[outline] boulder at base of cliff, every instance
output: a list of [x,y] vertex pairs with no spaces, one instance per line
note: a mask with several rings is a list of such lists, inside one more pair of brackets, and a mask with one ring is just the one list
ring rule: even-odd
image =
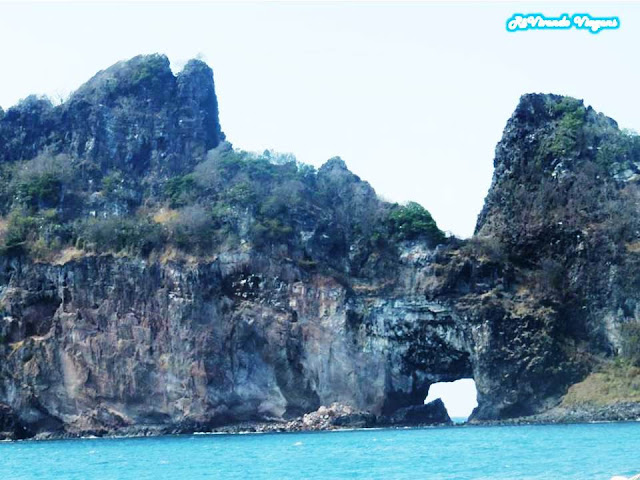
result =
[[317,411],[306,414],[299,419],[292,422],[288,425],[288,430],[330,430],[336,428],[359,428],[370,427],[374,425],[376,421],[376,416],[368,412],[358,411],[347,405],[334,403],[329,406],[321,406]]
[[347,414],[336,417],[331,424],[336,427],[345,428],[367,428],[375,426],[377,419],[375,415],[369,412],[356,412]]
[[427,404],[411,406],[399,409],[392,414],[379,419],[380,424],[388,425],[409,426],[438,425],[450,425],[452,423],[445,406],[441,399],[437,399]]

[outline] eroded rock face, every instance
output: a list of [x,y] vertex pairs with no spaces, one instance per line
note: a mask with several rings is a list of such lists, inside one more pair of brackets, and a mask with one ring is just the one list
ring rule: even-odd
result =
[[[638,325],[640,318],[638,307],[640,260],[635,247],[640,237],[638,214],[640,194],[636,174],[640,167],[640,140],[638,136],[621,132],[615,122],[575,99],[553,95],[524,95],[505,129],[503,137],[496,149],[494,179],[478,221],[475,238],[460,250],[446,252],[445,259],[452,279],[468,278],[468,294],[452,298],[456,311],[467,318],[473,336],[475,375],[479,390],[480,405],[474,416],[479,419],[506,418],[535,414],[552,407],[570,384],[577,382],[601,359],[619,354],[624,348],[624,329]],[[488,278],[484,273],[493,266],[493,278]]]
[[[468,338],[445,307],[425,300],[413,282],[381,293],[375,282],[357,286],[361,293],[345,287],[329,276],[305,274],[290,266],[274,264],[268,258],[245,256],[222,256],[212,263],[195,265],[159,264],[108,257],[88,257],[59,266],[26,264],[15,261],[3,265],[5,310],[0,329],[8,340],[0,349],[3,358],[0,395],[31,432],[61,430],[72,433],[107,432],[138,425],[168,425],[199,430],[240,421],[292,418],[336,401],[378,415],[423,402],[431,383],[471,375]],[[22,312],[34,308],[32,304],[58,305],[57,309],[41,320],[49,327],[33,334],[13,325],[23,322]],[[416,260],[430,253],[414,248],[404,268],[414,269]]]
[[[247,238],[250,213],[240,211],[237,244],[197,258],[84,253],[48,262],[11,252],[0,258],[0,432],[11,439],[46,434],[100,434],[204,430],[234,423],[290,420],[333,404],[341,404],[366,424],[372,417],[386,418],[388,423],[447,423],[441,402],[423,407],[431,383],[474,377],[478,391],[477,420],[510,418],[542,412],[556,404],[569,385],[580,380],[591,369],[594,358],[615,354],[621,346],[621,325],[638,321],[637,190],[634,174],[640,161],[636,141],[622,139],[615,123],[569,98],[536,95],[523,97],[496,151],[494,180],[474,238],[466,242],[450,239],[439,245],[425,239],[383,241],[372,226],[388,206],[338,158],[328,161],[306,186],[295,179],[286,188],[317,191],[324,209],[313,203],[293,215],[291,231],[271,219],[267,227],[288,237],[280,244],[258,246]],[[163,189],[159,179],[183,175],[224,139],[220,127],[211,69],[193,60],[175,77],[165,56],[138,57],[102,71],[59,107],[32,98],[0,116],[0,158],[5,162],[28,160],[45,151],[70,154],[81,168],[84,158],[105,177],[113,168],[126,174],[131,195]],[[141,195],[123,206],[92,188],[89,174],[85,194],[91,200],[67,215],[119,216],[149,207]],[[621,222],[611,212],[628,212]]]

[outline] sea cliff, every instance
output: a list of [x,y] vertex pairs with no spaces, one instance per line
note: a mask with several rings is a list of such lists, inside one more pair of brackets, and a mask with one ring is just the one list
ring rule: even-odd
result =
[[[201,61],[191,61],[175,76],[165,56],[151,55],[119,63],[99,73],[59,106],[33,96],[0,114],[0,211],[2,217],[0,271],[0,430],[6,438],[206,431],[244,425],[274,425],[278,428],[429,424],[450,422],[442,403],[421,407],[432,383],[473,377],[477,384],[479,405],[471,419],[476,422],[539,416],[570,403],[602,414],[601,401],[577,387],[618,362],[633,372],[638,359],[640,225],[638,221],[638,181],[640,177],[640,141],[608,118],[575,99],[551,95],[523,95],[496,149],[494,178],[473,238],[464,241],[444,235],[423,206],[386,203],[339,158],[330,159],[318,170],[272,151],[256,154],[235,150],[222,133],[212,70]],[[603,404],[637,407],[632,380],[618,395]]]

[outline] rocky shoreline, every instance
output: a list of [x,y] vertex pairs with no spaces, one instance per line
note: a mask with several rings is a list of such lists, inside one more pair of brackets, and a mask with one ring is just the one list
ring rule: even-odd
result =
[[439,398],[427,404],[403,408],[396,411],[391,415],[376,415],[370,412],[357,410],[347,405],[335,403],[329,406],[322,406],[317,410],[291,420],[245,421],[217,426],[188,424],[182,425],[135,425],[118,427],[111,429],[68,431],[46,431],[31,435],[21,435],[19,424],[11,424],[12,430],[7,431],[6,424],[0,431],[0,440],[18,440],[23,439],[46,440],[94,437],[143,437],[167,435],[202,433],[220,434],[303,432],[371,428],[446,426],[453,425],[444,405]]
[[479,425],[518,425],[551,424],[596,423],[635,422],[640,420],[640,403],[627,402],[608,405],[578,405],[570,407],[565,407],[559,406],[537,415],[492,421],[481,421],[477,422],[473,420],[469,423]]
[[385,428],[465,427],[547,425],[631,422],[640,422],[640,403],[623,403],[603,406],[585,405],[570,407],[555,407],[542,414],[494,421],[474,420],[457,424],[451,421],[441,400],[438,399],[426,405],[402,409],[391,416],[377,416],[369,412],[358,411],[349,406],[337,403],[327,406],[321,406],[318,410],[288,421],[277,420],[265,421],[247,421],[212,427],[197,426],[137,425],[111,430],[72,432],[43,432],[28,438],[20,438],[9,432],[0,432],[0,441],[27,440],[34,440],[38,441],[85,438],[136,438],[172,435],[257,434],[268,433],[288,433],[334,431]]

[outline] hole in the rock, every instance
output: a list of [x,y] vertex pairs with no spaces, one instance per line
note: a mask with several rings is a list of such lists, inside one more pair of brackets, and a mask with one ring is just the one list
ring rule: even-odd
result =
[[456,423],[463,423],[467,421],[473,410],[477,405],[477,392],[475,382],[472,378],[458,380],[451,382],[441,382],[432,384],[429,389],[427,398],[425,400],[426,404],[438,398],[442,400],[452,420]]

